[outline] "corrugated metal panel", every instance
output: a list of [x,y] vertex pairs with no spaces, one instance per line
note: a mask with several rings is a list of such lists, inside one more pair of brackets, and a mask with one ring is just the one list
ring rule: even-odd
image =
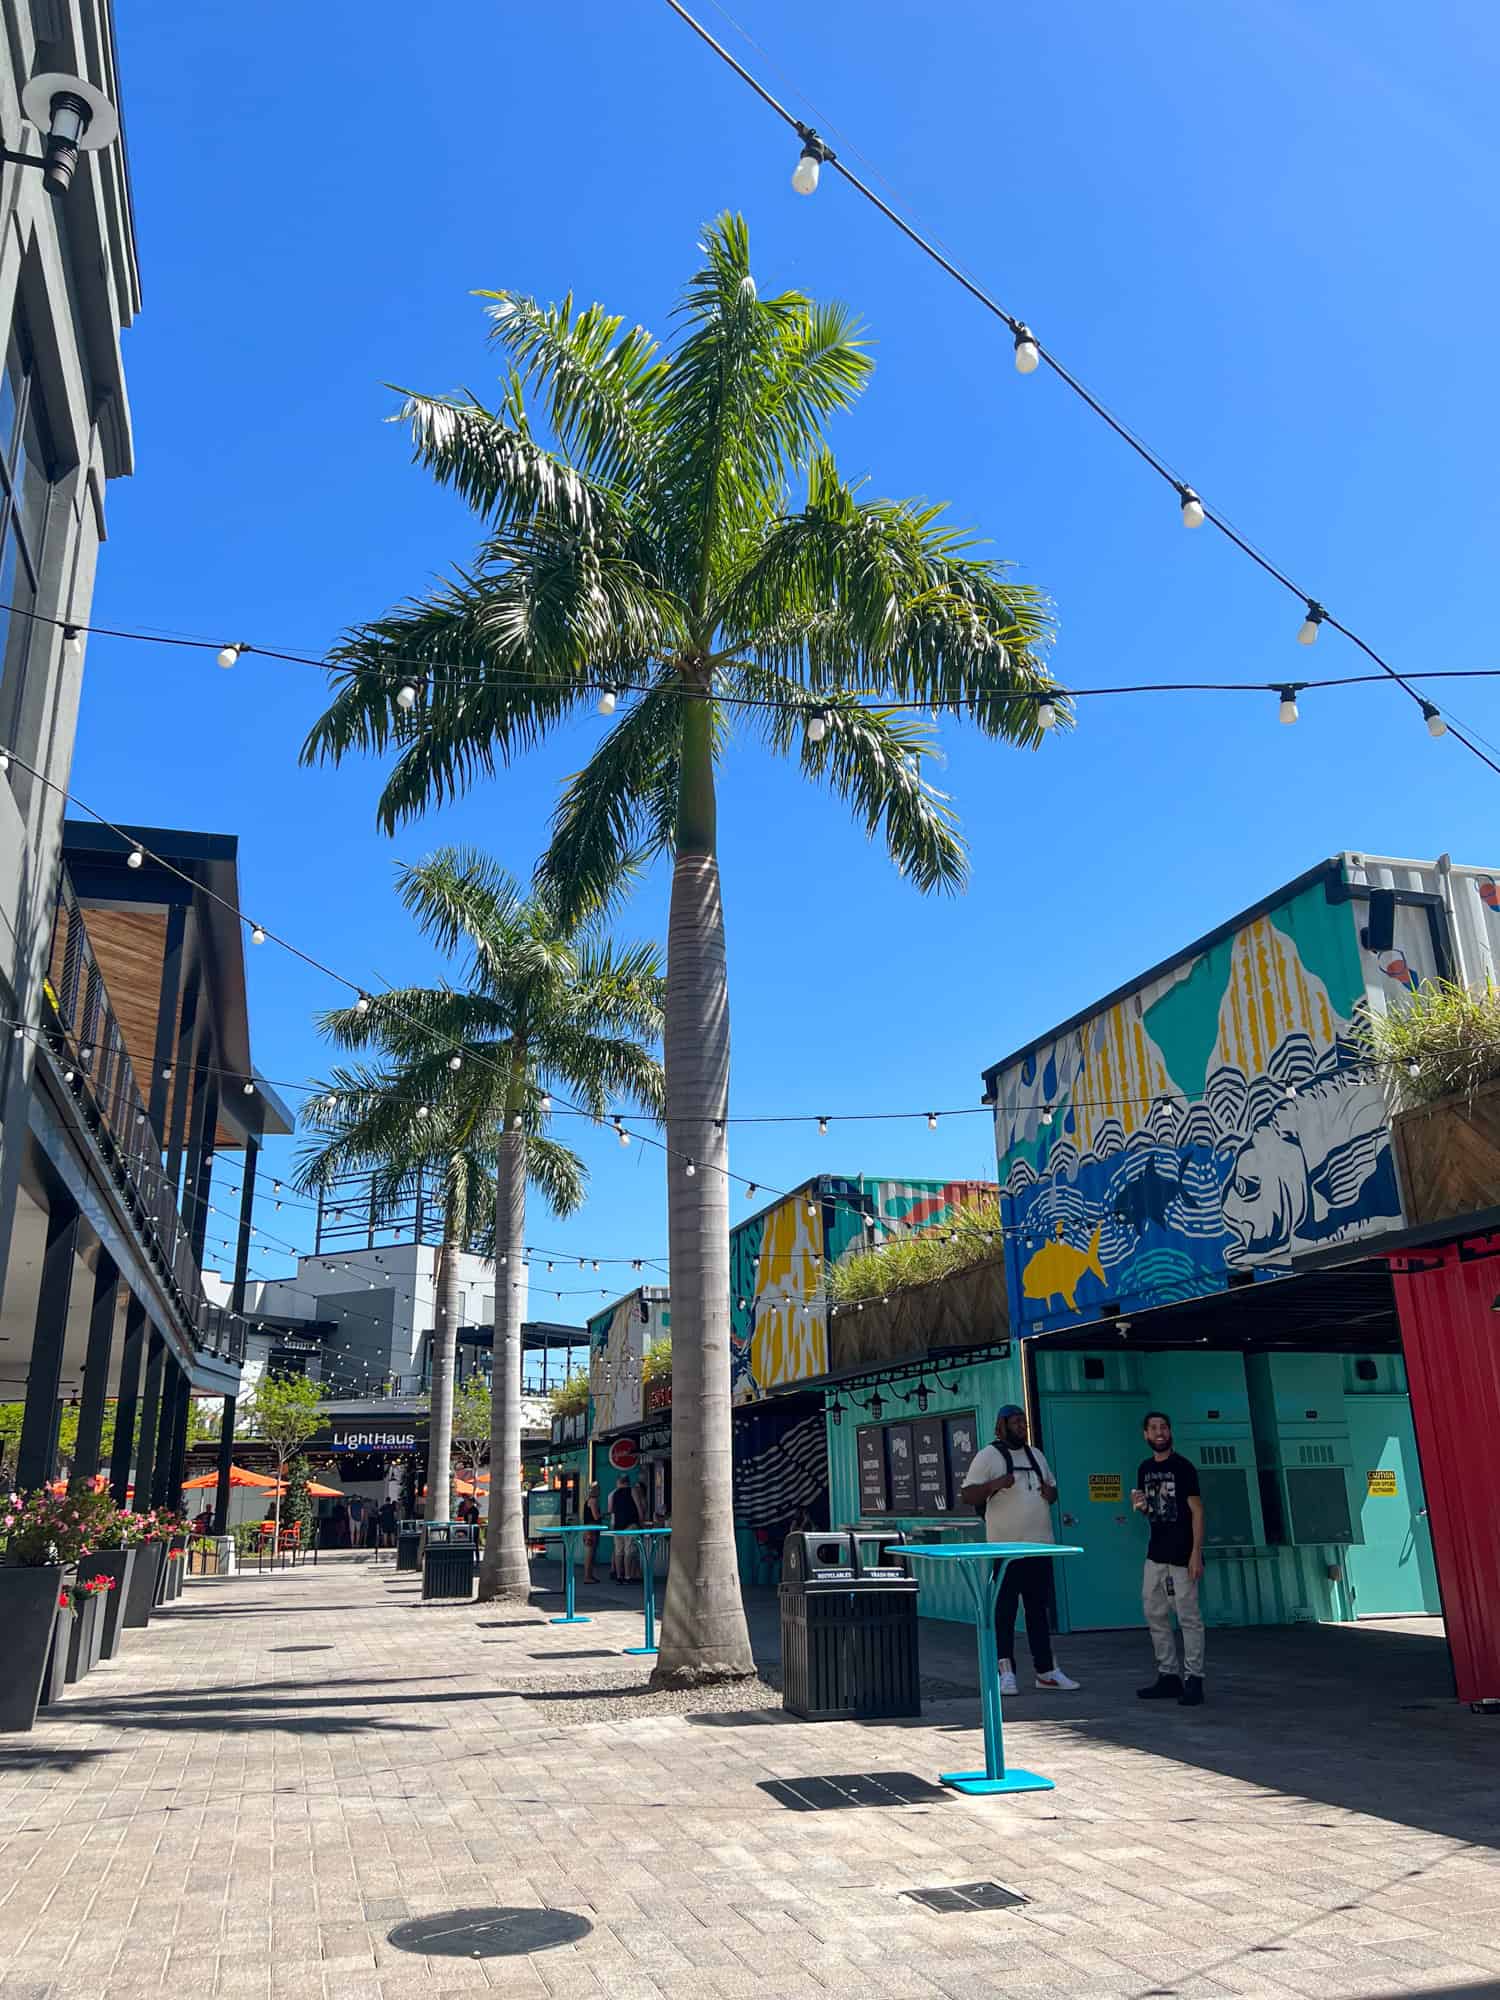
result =
[[[1393,1272],[1432,1537],[1460,1700],[1500,1700],[1500,1478],[1500,1316],[1492,1308],[1500,1283],[1500,1261],[1473,1261],[1460,1259],[1456,1247],[1446,1250],[1442,1266],[1410,1275]],[[1485,1247],[1500,1256],[1500,1237],[1491,1237]]]
[[1353,885],[1411,891],[1441,897],[1445,906],[1460,979],[1471,985],[1483,985],[1488,979],[1500,983],[1500,869],[1455,865],[1445,856],[1431,862],[1350,852],[1343,856],[1346,878]]

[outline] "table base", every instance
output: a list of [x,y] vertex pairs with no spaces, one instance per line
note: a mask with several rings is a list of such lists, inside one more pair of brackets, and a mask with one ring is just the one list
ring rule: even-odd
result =
[[984,1771],[941,1774],[938,1782],[970,1795],[985,1795],[1055,1790],[1054,1780],[1014,1766],[999,1777],[991,1777]]
[[628,1655],[656,1655],[660,1649],[654,1645],[643,1645],[641,1646],[623,1648],[623,1652]]
[[579,1614],[572,1614],[553,1618],[549,1622],[554,1625],[568,1625],[588,1622],[592,1622],[590,1616]]

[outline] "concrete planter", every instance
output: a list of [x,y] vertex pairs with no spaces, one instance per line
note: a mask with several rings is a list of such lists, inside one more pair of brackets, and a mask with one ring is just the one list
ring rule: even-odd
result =
[[1468,1096],[1451,1097],[1398,1113],[1392,1122],[1393,1144],[1404,1213],[1410,1226],[1442,1222],[1500,1205],[1500,1083],[1490,1083]]
[[165,1544],[157,1540],[146,1540],[134,1551],[136,1560],[129,1584],[123,1619],[126,1628],[143,1628],[148,1626],[156,1600],[161,1567],[164,1560]]
[[59,1701],[65,1691],[69,1650],[72,1642],[75,1617],[72,1571],[65,1571],[59,1583],[59,1593],[67,1591],[70,1609],[64,1609],[59,1605],[52,1631],[51,1643],[42,1687],[41,1702],[44,1706]]
[[80,1561],[79,1572],[80,1582],[101,1574],[114,1576],[117,1588],[104,1594],[99,1657],[106,1660],[114,1658],[119,1650],[125,1622],[125,1612],[137,1559],[136,1549],[118,1549],[98,1552]]
[[64,1574],[61,1565],[0,1567],[0,1628],[5,1632],[5,1644],[0,1649],[0,1731],[32,1729],[52,1656],[52,1640],[57,1621]]
[[64,1680],[69,1684],[79,1681],[98,1663],[105,1615],[104,1595],[82,1590],[76,1582],[71,1592],[73,1611],[70,1632],[59,1631],[57,1645],[63,1651],[62,1640],[66,1637]]

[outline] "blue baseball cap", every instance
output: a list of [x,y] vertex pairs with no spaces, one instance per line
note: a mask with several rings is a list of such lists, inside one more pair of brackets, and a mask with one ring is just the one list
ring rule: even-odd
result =
[[1012,1417],[1026,1417],[1024,1409],[1014,1404],[1008,1404],[1001,1407],[997,1413],[998,1419],[1002,1420]]

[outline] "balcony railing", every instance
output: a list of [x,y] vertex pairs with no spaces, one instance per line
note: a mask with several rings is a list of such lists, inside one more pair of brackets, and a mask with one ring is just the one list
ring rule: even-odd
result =
[[45,1040],[61,1084],[76,1100],[85,1127],[91,1132],[131,1214],[140,1237],[200,1350],[232,1362],[244,1359],[243,1325],[237,1316],[207,1300],[189,1232],[178,1207],[176,1187],[163,1168],[154,1131],[71,883],[64,873],[59,896],[47,997],[51,1014]]

